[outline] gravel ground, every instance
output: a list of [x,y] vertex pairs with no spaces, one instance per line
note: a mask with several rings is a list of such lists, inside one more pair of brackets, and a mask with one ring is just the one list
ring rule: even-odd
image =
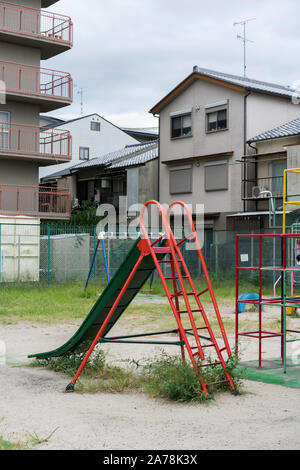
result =
[[[0,339],[7,345],[7,364],[0,366],[0,388],[2,399],[0,403],[0,435],[11,441],[26,441],[30,433],[35,433],[42,439],[57,429],[49,441],[36,448],[41,449],[133,449],[287,449],[300,449],[300,390],[248,381],[244,381],[244,394],[234,398],[230,393],[218,394],[216,400],[203,405],[186,405],[151,399],[145,394],[63,394],[68,378],[42,369],[28,368],[21,365],[27,360],[25,354],[44,351],[61,344],[75,331],[74,325],[60,325],[54,326],[21,324],[0,326]],[[140,357],[152,355],[159,349],[154,346],[141,346],[123,345],[117,351],[110,346],[114,358]],[[243,354],[249,360],[257,357],[257,341],[247,340],[242,344]],[[266,340],[264,350],[269,357],[278,355],[278,340]],[[124,334],[124,327],[116,326],[113,333]]]

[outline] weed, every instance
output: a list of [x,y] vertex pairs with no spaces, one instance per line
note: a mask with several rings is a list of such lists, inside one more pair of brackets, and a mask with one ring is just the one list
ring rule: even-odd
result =
[[29,438],[28,444],[30,444],[34,446],[37,446],[42,444],[48,442],[55,433],[59,428],[58,427],[52,431],[47,437],[43,438],[39,437],[35,431],[33,434],[29,433],[28,432],[30,440]]

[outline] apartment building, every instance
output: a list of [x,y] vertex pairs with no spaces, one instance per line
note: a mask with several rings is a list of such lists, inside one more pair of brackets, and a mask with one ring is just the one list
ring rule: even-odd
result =
[[43,218],[69,218],[71,199],[68,191],[59,191],[54,188],[39,188],[39,167],[71,162],[72,140],[70,132],[62,128],[56,129],[40,129],[40,114],[55,110],[71,104],[73,89],[72,78],[68,72],[48,69],[41,62],[71,49],[73,38],[73,25],[70,17],[48,11],[48,7],[56,4],[58,0],[16,0],[12,3],[0,0],[0,79],[5,86],[5,95],[0,104],[0,215],[22,215]]
[[[223,230],[234,227],[235,214],[239,217],[241,213],[245,214],[251,206],[247,205],[242,193],[244,165],[241,163],[244,156],[256,152],[247,142],[252,137],[300,116],[300,107],[292,103],[293,91],[289,87],[214,71],[195,66],[191,74],[187,77],[156,104],[150,111],[153,115],[159,116],[160,125],[159,180],[160,201],[168,204],[175,199],[180,199],[196,208],[196,204],[204,204],[205,216],[205,229]],[[248,180],[254,174],[255,168],[251,165],[246,169]]]

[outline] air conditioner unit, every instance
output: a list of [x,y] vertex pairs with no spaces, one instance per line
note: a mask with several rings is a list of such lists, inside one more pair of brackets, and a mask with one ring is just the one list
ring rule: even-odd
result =
[[261,194],[264,193],[262,192],[269,191],[268,188],[267,188],[263,186],[254,186],[252,189],[252,197],[255,198],[260,198],[265,197],[265,194]]

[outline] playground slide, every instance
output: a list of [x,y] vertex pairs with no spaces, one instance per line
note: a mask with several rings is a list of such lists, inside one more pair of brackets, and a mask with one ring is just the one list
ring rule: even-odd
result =
[[[98,299],[78,330],[67,342],[57,349],[47,352],[29,355],[30,358],[45,359],[62,356],[75,350],[86,340],[93,341],[121,290],[125,282],[129,276],[140,255],[140,251],[138,247],[139,238],[132,248],[112,279]],[[149,255],[144,258],[139,268],[133,278],[114,313],[104,332],[103,337],[106,336],[148,279],[155,268],[153,258]],[[166,254],[157,254],[158,260],[162,260]]]

